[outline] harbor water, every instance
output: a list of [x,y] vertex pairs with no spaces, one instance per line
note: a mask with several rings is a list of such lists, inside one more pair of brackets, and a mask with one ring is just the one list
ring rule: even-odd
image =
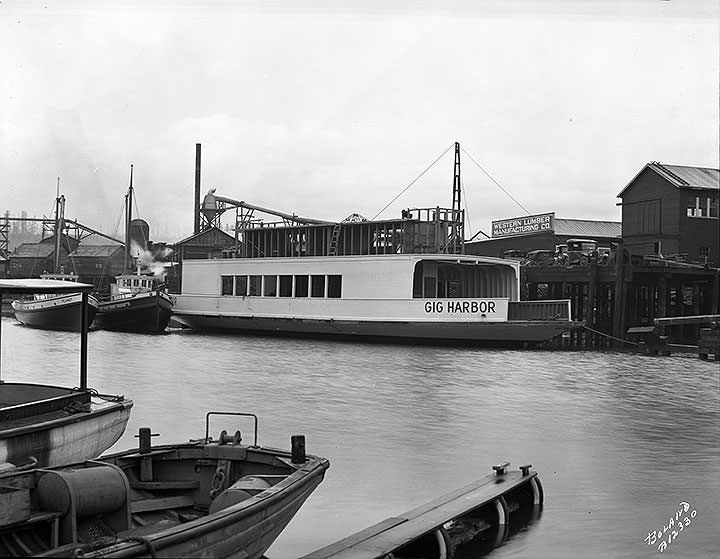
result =
[[[207,411],[247,412],[259,415],[259,445],[289,448],[291,434],[305,434],[308,452],[329,458],[331,465],[325,479],[266,555],[271,559],[289,559],[303,555],[386,518],[394,516],[492,472],[490,466],[510,460],[512,469],[529,462],[538,473],[546,494],[541,514],[489,555],[498,558],[575,558],[714,557],[720,552],[720,364],[690,355],[654,357],[629,353],[507,350],[369,344],[276,338],[197,334],[186,330],[151,336],[99,331],[89,333],[88,384],[100,392],[124,394],[135,402],[127,432],[112,450],[135,447],[138,427],[152,427],[154,443],[173,443],[203,436]],[[77,386],[79,363],[79,334],[31,330],[4,316],[2,320],[2,379]],[[241,429],[245,443],[252,442],[252,424],[237,418],[211,418],[210,434]],[[679,509],[687,510],[682,531],[665,546],[673,527],[662,533]]]

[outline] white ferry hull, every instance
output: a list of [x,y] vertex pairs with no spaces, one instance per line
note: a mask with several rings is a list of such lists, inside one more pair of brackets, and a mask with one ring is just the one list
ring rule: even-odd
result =
[[[544,342],[553,339],[572,328],[569,300],[522,302],[517,300],[519,267],[516,263],[485,257],[478,257],[410,254],[385,256],[233,259],[192,261],[183,263],[183,291],[175,296],[174,319],[193,329],[237,332],[387,341],[507,345]],[[436,278],[443,274],[460,278],[442,285]],[[307,290],[309,278],[318,279],[318,291]],[[340,288],[331,291],[331,278]]]

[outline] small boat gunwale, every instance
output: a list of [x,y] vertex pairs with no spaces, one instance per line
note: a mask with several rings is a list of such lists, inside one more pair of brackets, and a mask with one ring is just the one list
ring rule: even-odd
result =
[[[259,559],[322,480],[330,463],[326,459],[304,453],[304,437],[293,434],[291,451],[242,443],[240,432],[229,438],[224,430],[218,439],[202,438],[178,444],[150,445],[150,430],[141,427],[139,448],[109,454],[93,460],[51,468],[37,468],[0,476],[0,480],[6,491],[0,498],[6,505],[14,494],[26,496],[27,505],[22,517],[11,521],[0,517],[0,550],[7,552],[17,541],[25,544],[33,556],[133,557],[148,555],[248,557]],[[296,451],[295,438],[300,438],[301,452]]]
[[[36,383],[6,383],[0,374],[0,471],[7,472],[34,463],[47,467],[95,457],[114,444],[125,430],[133,402],[121,396],[101,394],[87,386],[87,340],[88,336],[90,295],[94,285],[59,279],[24,278],[20,279],[0,279],[0,305],[4,295],[55,293],[64,294],[70,293],[79,295],[81,299],[79,386],[72,388]],[[2,337],[2,327],[0,323],[0,352]]]

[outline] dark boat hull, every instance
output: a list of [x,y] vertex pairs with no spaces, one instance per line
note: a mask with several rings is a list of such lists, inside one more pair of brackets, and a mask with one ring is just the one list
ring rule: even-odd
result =
[[432,343],[454,345],[521,345],[525,343],[542,343],[557,337],[569,330],[571,324],[566,321],[549,320],[493,322],[484,323],[472,322],[433,322],[297,319],[255,316],[251,317],[198,313],[174,314],[174,319],[192,329],[202,331],[224,331],[251,334],[338,338],[349,340],[412,343]]
[[297,460],[291,452],[231,442],[208,442],[204,439],[183,444],[157,446],[143,450],[132,450],[58,468],[33,470],[0,476],[0,482],[10,489],[0,494],[0,508],[25,501],[24,506],[17,506],[7,516],[0,515],[0,552],[3,556],[162,557],[230,557],[260,559],[322,480],[329,465],[326,459],[305,455]]
[[162,333],[166,329],[172,313],[172,301],[169,295],[160,291],[136,294],[131,297],[120,298],[99,303],[99,308],[92,325],[92,329],[145,333]]
[[[17,320],[24,325],[34,328],[52,330],[75,331],[81,331],[82,299],[82,294],[71,294],[54,296],[32,301],[13,301],[12,306]],[[94,297],[88,297],[88,324],[92,323],[97,311],[97,302]]]

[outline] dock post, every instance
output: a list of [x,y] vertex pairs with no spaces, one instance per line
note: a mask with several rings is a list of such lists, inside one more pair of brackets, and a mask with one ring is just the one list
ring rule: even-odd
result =
[[306,462],[305,443],[305,439],[304,435],[291,435],[291,462],[294,464],[301,464]]
[[89,313],[88,309],[89,301],[88,291],[83,291],[81,297],[81,324],[80,357],[80,388],[84,390],[87,388],[87,353],[89,320]]

